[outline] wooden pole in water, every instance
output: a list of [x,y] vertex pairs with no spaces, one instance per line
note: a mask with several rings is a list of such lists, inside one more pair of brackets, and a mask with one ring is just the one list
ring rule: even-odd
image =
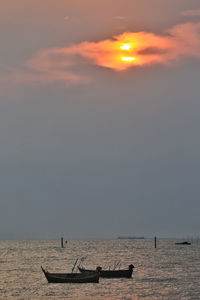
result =
[[61,237],[61,248],[64,248],[63,239],[63,237]]
[[154,245],[156,249],[157,246],[157,240],[156,235],[154,239]]

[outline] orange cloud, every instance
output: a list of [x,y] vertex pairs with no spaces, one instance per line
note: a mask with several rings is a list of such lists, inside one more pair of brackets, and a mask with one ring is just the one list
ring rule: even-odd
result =
[[115,71],[124,71],[129,68],[150,66],[156,64],[161,64],[165,65],[170,64],[185,57],[193,57],[200,58],[200,23],[186,23],[174,27],[163,34],[159,34],[144,32],[125,32],[110,39],[103,40],[96,42],[85,42],[62,48],[58,48],[46,50],[40,52],[32,58],[27,61],[21,70],[15,70],[5,75],[0,75],[0,81],[4,80],[9,80],[18,83],[32,83],[47,84],[56,81],[60,81],[75,84],[88,82],[88,77],[79,75],[79,70],[84,70],[87,65],[94,65],[109,68]]
[[186,23],[188,24],[178,25],[170,30],[166,31],[164,35],[160,35],[152,33],[142,32],[126,32],[111,39],[97,42],[84,42],[65,49],[65,53],[72,55],[79,55],[87,60],[91,63],[104,67],[113,69],[117,71],[125,70],[132,67],[152,65],[153,64],[167,64],[172,62],[173,60],[178,59],[184,56],[195,56],[200,58],[200,24]]

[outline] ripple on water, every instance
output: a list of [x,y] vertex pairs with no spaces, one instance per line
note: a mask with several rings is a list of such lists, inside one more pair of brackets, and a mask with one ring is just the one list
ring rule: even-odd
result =
[[[0,241],[0,260],[1,266],[0,273],[1,277],[0,286],[0,291],[2,299],[49,299],[98,299],[135,299],[157,299],[197,299],[200,294],[200,287],[199,283],[200,273],[200,266],[199,257],[200,245],[196,244],[191,247],[185,248],[176,247],[173,240],[160,240],[157,250],[153,248],[153,240],[148,239],[140,240],[114,240],[69,240],[64,250],[59,247],[60,241]],[[70,272],[76,258],[80,258],[84,256],[87,257],[84,262],[84,265],[89,268],[93,268],[98,265],[112,267],[115,261],[121,260],[121,268],[126,268],[132,262],[135,267],[132,279],[106,279],[100,278],[99,284],[86,284],[82,285],[64,284],[48,284],[40,268],[41,264],[50,271],[61,272]]]

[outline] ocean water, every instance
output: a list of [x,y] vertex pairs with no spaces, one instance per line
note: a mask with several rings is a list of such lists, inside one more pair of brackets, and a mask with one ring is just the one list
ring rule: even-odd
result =
[[[69,240],[64,249],[61,249],[59,240],[10,241],[0,241],[0,299],[48,299],[118,299],[149,299],[153,300],[158,299],[182,300],[187,299],[192,299],[196,300],[200,299],[200,243],[195,242],[190,246],[185,246],[175,245],[175,240],[161,239],[157,241],[157,247],[155,250],[153,239],[136,240],[102,239],[96,240]],[[48,284],[40,268],[41,265],[46,268],[51,272],[71,272],[73,266],[76,258],[86,257],[83,263],[84,267],[93,268],[98,265],[109,268],[113,266],[116,261],[121,260],[121,268],[127,268],[132,263],[135,267],[132,279],[108,279],[100,278],[99,283],[79,284]]]

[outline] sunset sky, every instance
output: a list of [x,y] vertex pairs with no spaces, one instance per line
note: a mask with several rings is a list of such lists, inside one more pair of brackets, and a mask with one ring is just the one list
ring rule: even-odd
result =
[[0,216],[0,238],[58,238],[62,236],[74,238],[99,237],[115,237],[119,235],[135,235],[173,237],[199,236],[200,220],[200,196],[199,183],[200,161],[200,117],[200,0],[50,0],[0,0],[0,163],[1,167],[0,176],[1,203]]

